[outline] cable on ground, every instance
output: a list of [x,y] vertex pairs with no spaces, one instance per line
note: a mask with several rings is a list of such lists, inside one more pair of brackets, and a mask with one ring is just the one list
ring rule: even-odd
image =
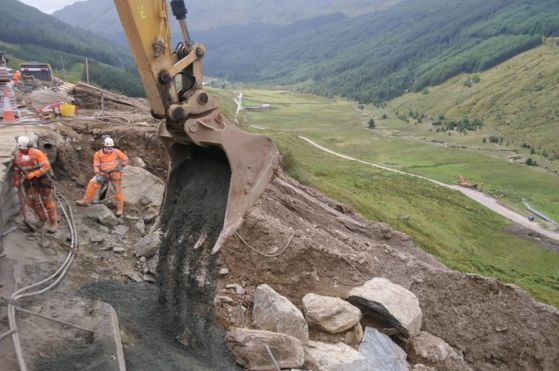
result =
[[260,251],[249,244],[240,236],[238,232],[235,232],[235,235],[248,247],[252,250],[260,255],[268,258],[272,258],[280,256],[287,248],[290,244],[295,235],[293,232],[292,236],[289,239],[284,247],[278,252],[274,254],[267,254]]

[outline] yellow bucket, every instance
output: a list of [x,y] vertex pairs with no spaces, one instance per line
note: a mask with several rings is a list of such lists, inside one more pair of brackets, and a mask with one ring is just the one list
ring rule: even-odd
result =
[[60,115],[64,117],[71,117],[75,116],[75,114],[76,106],[72,104],[68,103],[66,103],[60,105]]

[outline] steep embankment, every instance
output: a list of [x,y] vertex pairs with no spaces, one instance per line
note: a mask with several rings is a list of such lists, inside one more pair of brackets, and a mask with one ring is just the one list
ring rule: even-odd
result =
[[[495,136],[504,149],[517,148],[525,157],[531,157],[542,165],[559,160],[559,137],[556,133],[559,129],[559,111],[557,105],[559,98],[559,39],[550,39],[542,46],[526,52],[485,72],[475,75],[460,75],[438,86],[430,88],[428,93],[410,93],[392,101],[390,107],[404,115],[412,111],[434,118],[409,128],[419,136],[429,136],[434,139],[473,145],[489,148],[495,145],[491,143],[490,136]],[[483,125],[482,130],[468,132],[466,136],[451,137],[445,132],[436,133],[437,126],[432,125],[441,115],[453,120],[458,120],[465,116],[482,119]]]

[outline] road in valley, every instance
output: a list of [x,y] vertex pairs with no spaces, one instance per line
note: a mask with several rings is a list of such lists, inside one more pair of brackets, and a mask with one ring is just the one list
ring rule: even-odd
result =
[[550,231],[545,229],[538,223],[529,221],[526,217],[511,210],[499,203],[497,200],[490,196],[472,189],[461,187],[457,185],[451,185],[432,179],[422,176],[410,173],[354,158],[334,151],[323,146],[303,136],[297,136],[301,139],[318,149],[325,152],[347,160],[358,162],[365,165],[391,172],[422,179],[430,182],[442,187],[460,192],[471,199],[497,213],[509,220],[535,232],[549,238],[559,242],[559,233]]

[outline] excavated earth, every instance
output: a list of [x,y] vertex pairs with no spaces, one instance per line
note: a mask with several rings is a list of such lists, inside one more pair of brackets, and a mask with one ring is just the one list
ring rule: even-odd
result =
[[[418,297],[423,313],[423,329],[441,338],[463,353],[466,360],[475,370],[556,370],[559,363],[559,311],[536,301],[522,289],[493,279],[449,270],[416,246],[409,237],[383,224],[366,220],[347,207],[299,183],[280,171],[248,214],[237,234],[228,240],[217,257],[211,258],[208,253],[216,234],[223,199],[213,197],[226,187],[226,182],[217,181],[223,174],[216,170],[216,177],[205,178],[201,161],[196,167],[188,166],[179,178],[171,176],[172,181],[191,182],[167,201],[160,223],[148,225],[153,228],[163,228],[164,236],[160,252],[159,277],[157,284],[138,283],[129,278],[139,269],[131,247],[144,235],[132,228],[121,242],[126,251],[119,255],[87,243],[81,248],[65,284],[57,289],[57,295],[65,294],[85,300],[100,299],[112,304],[119,316],[127,365],[130,370],[172,370],[237,369],[223,343],[224,330],[231,326],[250,327],[252,296],[257,286],[265,282],[300,307],[303,295],[310,293],[345,297],[351,288],[373,277],[384,277],[410,290]],[[89,162],[102,134],[110,134],[131,157],[139,156],[146,162],[146,169],[163,179],[167,177],[168,159],[156,136],[156,122],[148,118],[147,113],[126,107],[126,111],[111,111],[111,115],[131,119],[130,125],[118,120],[101,120],[95,110],[82,112],[91,119],[63,121],[37,130],[40,136],[57,146],[55,166],[60,191],[73,200],[79,198],[91,174]],[[72,369],[81,355],[94,354],[93,345],[80,340],[77,347],[49,347],[54,355],[41,358],[44,349],[39,346],[30,350],[38,360],[39,369]],[[78,228],[84,236],[96,232],[97,225],[80,217]],[[207,242],[196,252],[192,248],[202,232],[209,232]],[[235,295],[226,286],[237,283],[247,290],[244,294]],[[233,303],[213,302],[214,295],[229,295]],[[188,193],[204,188],[204,194]],[[227,275],[218,273],[227,267]],[[76,209],[80,216],[85,209]]]

